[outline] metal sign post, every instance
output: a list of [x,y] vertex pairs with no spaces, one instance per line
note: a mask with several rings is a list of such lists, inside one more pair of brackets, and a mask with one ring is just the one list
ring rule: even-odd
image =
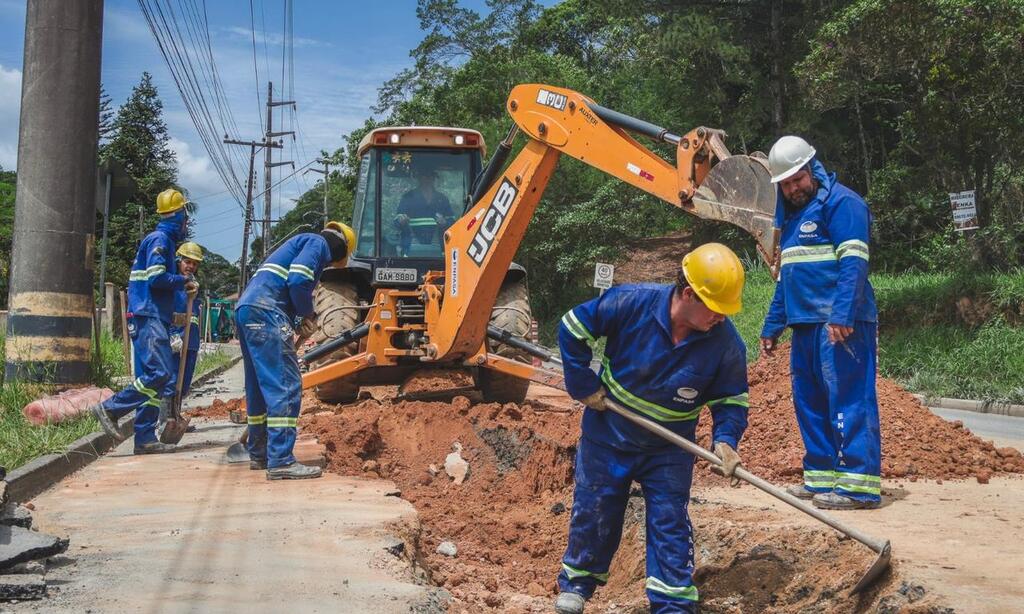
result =
[[593,283],[593,286],[600,289],[602,294],[605,289],[606,290],[612,287],[614,275],[614,265],[603,263],[595,263],[595,271]]

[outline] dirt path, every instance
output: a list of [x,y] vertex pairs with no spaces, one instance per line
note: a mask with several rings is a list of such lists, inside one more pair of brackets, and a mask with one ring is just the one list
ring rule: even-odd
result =
[[[880,510],[839,513],[835,515],[874,536],[891,539],[895,559],[902,575],[924,585],[927,590],[960,612],[1001,614],[1020,611],[1024,602],[1024,495],[1024,480],[1011,478],[994,478],[985,486],[974,481],[902,483],[886,489],[891,502]],[[776,513],[765,514],[764,520],[776,526],[814,527],[816,522],[751,487],[737,489],[710,488],[700,494],[710,502],[730,506],[742,505],[768,508]]]

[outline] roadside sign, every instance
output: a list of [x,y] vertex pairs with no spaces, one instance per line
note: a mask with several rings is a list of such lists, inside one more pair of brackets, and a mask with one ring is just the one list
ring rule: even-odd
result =
[[594,287],[604,290],[609,289],[613,285],[614,271],[614,266],[610,264],[600,263],[595,263],[595,272],[593,284]]
[[962,231],[977,229],[979,228],[979,224],[977,216],[975,196],[975,189],[954,193],[949,193],[955,230]]

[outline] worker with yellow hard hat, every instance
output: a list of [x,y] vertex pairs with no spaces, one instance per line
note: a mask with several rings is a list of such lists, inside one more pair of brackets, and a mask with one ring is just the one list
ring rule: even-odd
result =
[[[170,332],[171,347],[175,362],[173,373],[175,384],[182,356],[186,359],[182,388],[182,397],[188,394],[194,373],[201,341],[200,323],[202,319],[202,303],[193,296],[191,313],[188,312],[189,295],[184,289],[176,292],[174,310]],[[193,279],[198,273],[200,264],[203,260],[203,248],[196,243],[190,241],[181,244],[176,251],[178,273]],[[189,326],[188,347],[183,347],[185,326]]]
[[251,470],[265,470],[268,480],[317,478],[322,469],[297,462],[293,454],[302,391],[300,370],[294,344],[294,331],[307,338],[317,330],[317,315],[314,311],[313,292],[324,269],[329,266],[343,267],[356,245],[355,233],[347,225],[332,221],[319,233],[303,233],[292,237],[270,254],[258,269],[237,302],[235,317],[244,367],[248,429],[247,443]]
[[174,396],[174,361],[170,345],[170,328],[174,314],[175,293],[181,291],[197,292],[199,286],[192,278],[179,272],[175,262],[176,245],[185,239],[187,230],[187,200],[178,189],[168,188],[156,197],[156,211],[161,217],[156,229],[144,238],[138,248],[128,281],[127,327],[134,346],[135,381],[103,403],[92,406],[91,411],[105,431],[119,442],[123,438],[115,424],[120,417],[134,411],[135,454],[171,453],[176,446],[158,441],[157,424],[161,411],[169,412]]
[[[736,448],[747,426],[748,394],[745,346],[728,316],[740,311],[745,272],[738,257],[726,246],[710,242],[684,255],[675,284],[615,285],[599,297],[571,309],[562,319],[558,334],[567,392],[585,405],[575,467],[575,488],[568,543],[558,581],[560,592],[555,605],[561,614],[579,614],[597,586],[607,582],[611,561],[618,546],[632,481],[640,483],[645,497],[647,521],[646,591],[653,612],[697,612],[698,590],[693,581],[694,543],[687,508],[695,457],[605,407],[607,398],[693,441],[702,407],[711,410],[714,451],[723,461],[723,475],[731,476],[740,462]],[[602,337],[606,340],[600,373],[591,370],[592,344]]]

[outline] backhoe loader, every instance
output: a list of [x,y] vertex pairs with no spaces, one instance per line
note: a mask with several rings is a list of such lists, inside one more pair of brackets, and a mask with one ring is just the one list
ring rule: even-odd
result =
[[[319,324],[315,347],[305,354],[304,388],[314,388],[321,399],[338,403],[355,399],[361,386],[402,383],[426,367],[466,370],[486,401],[523,402],[530,381],[559,385],[558,374],[531,366],[530,354],[544,356],[544,350],[525,342],[531,319],[525,271],[512,261],[561,154],[569,155],[698,217],[732,223],[750,234],[765,261],[774,262],[779,232],[774,226],[775,194],[763,156],[730,155],[721,131],[700,126],[680,136],[652,124],[603,107],[580,93],[550,85],[522,84],[512,90],[506,104],[514,125],[485,168],[481,168],[485,145],[479,132],[456,128],[411,127],[379,128],[367,134],[357,149],[360,160],[354,215],[357,247],[345,268],[326,270],[314,297]],[[633,138],[634,133],[675,147],[676,164],[667,162]],[[508,165],[513,141],[521,132],[526,144]]]

